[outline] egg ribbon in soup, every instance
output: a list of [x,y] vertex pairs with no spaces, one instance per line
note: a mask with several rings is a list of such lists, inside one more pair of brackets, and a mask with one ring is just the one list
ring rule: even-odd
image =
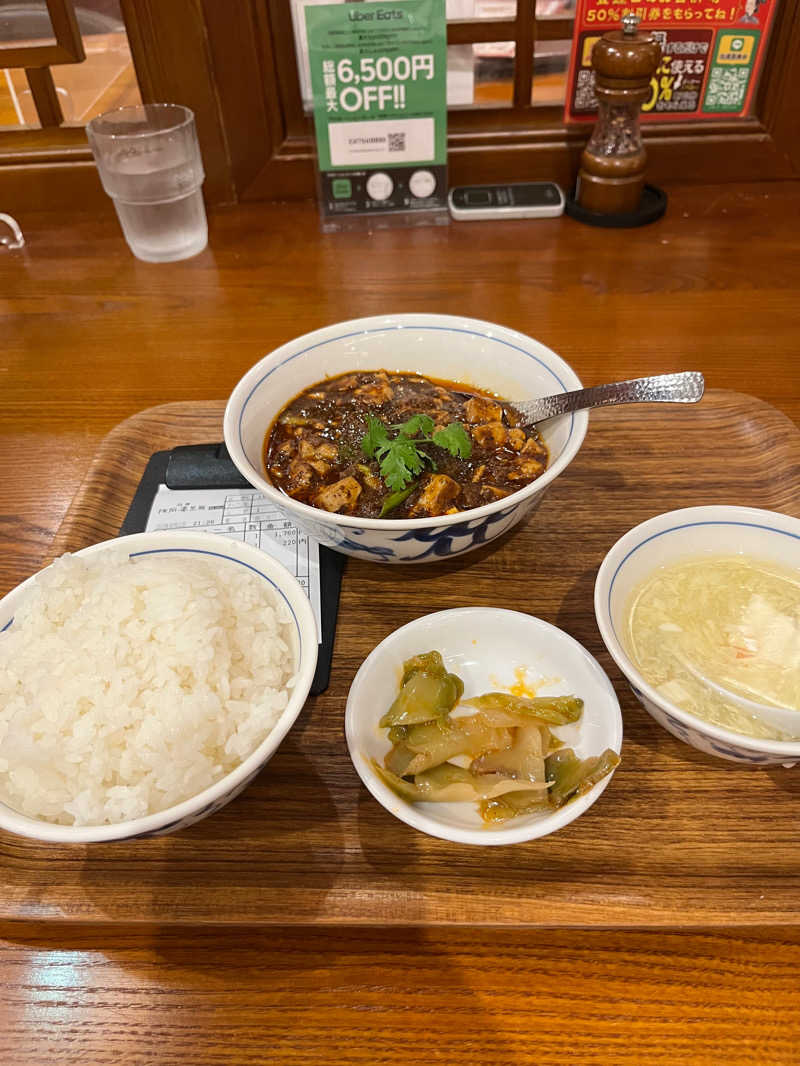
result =
[[687,559],[656,571],[635,590],[628,607],[626,640],[629,654],[646,680],[664,696],[679,707],[711,723],[754,737],[783,739],[787,737],[749,710],[746,701],[798,711],[796,735],[800,735],[800,570],[791,570],[743,555]]

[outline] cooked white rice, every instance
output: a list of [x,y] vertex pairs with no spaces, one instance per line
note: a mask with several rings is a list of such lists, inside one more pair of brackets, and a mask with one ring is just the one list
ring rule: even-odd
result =
[[232,770],[262,742],[285,709],[293,683],[292,622],[288,607],[267,582],[239,564],[179,553],[142,556],[131,561],[123,550],[87,557],[63,556],[39,576],[15,616],[13,625],[0,636],[0,800],[32,817],[75,826],[114,823],[160,811],[197,794]]

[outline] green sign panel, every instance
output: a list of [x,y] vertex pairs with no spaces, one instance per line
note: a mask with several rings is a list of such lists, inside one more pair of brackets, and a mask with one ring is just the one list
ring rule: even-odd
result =
[[714,55],[706,87],[703,109],[707,113],[740,113],[744,107],[756,58],[759,54],[758,45],[761,32],[734,28],[718,33]]
[[443,209],[446,205],[446,37],[445,0],[397,0],[393,3],[341,3],[305,7],[323,216]]

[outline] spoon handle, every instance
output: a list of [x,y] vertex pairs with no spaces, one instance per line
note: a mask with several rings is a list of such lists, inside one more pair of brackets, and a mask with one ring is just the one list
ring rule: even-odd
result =
[[699,401],[704,393],[704,378],[701,372],[683,372],[641,378],[577,390],[514,405],[529,423],[539,422],[558,415],[583,409],[637,402],[669,402],[692,403]]

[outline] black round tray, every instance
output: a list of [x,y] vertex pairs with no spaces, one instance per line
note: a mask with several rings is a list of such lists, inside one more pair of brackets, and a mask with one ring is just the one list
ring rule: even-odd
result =
[[604,228],[633,228],[651,223],[662,217],[665,212],[667,204],[667,194],[660,188],[645,184],[638,209],[634,212],[618,214],[605,214],[589,211],[579,204],[572,193],[566,197],[565,208],[566,215],[586,224]]

